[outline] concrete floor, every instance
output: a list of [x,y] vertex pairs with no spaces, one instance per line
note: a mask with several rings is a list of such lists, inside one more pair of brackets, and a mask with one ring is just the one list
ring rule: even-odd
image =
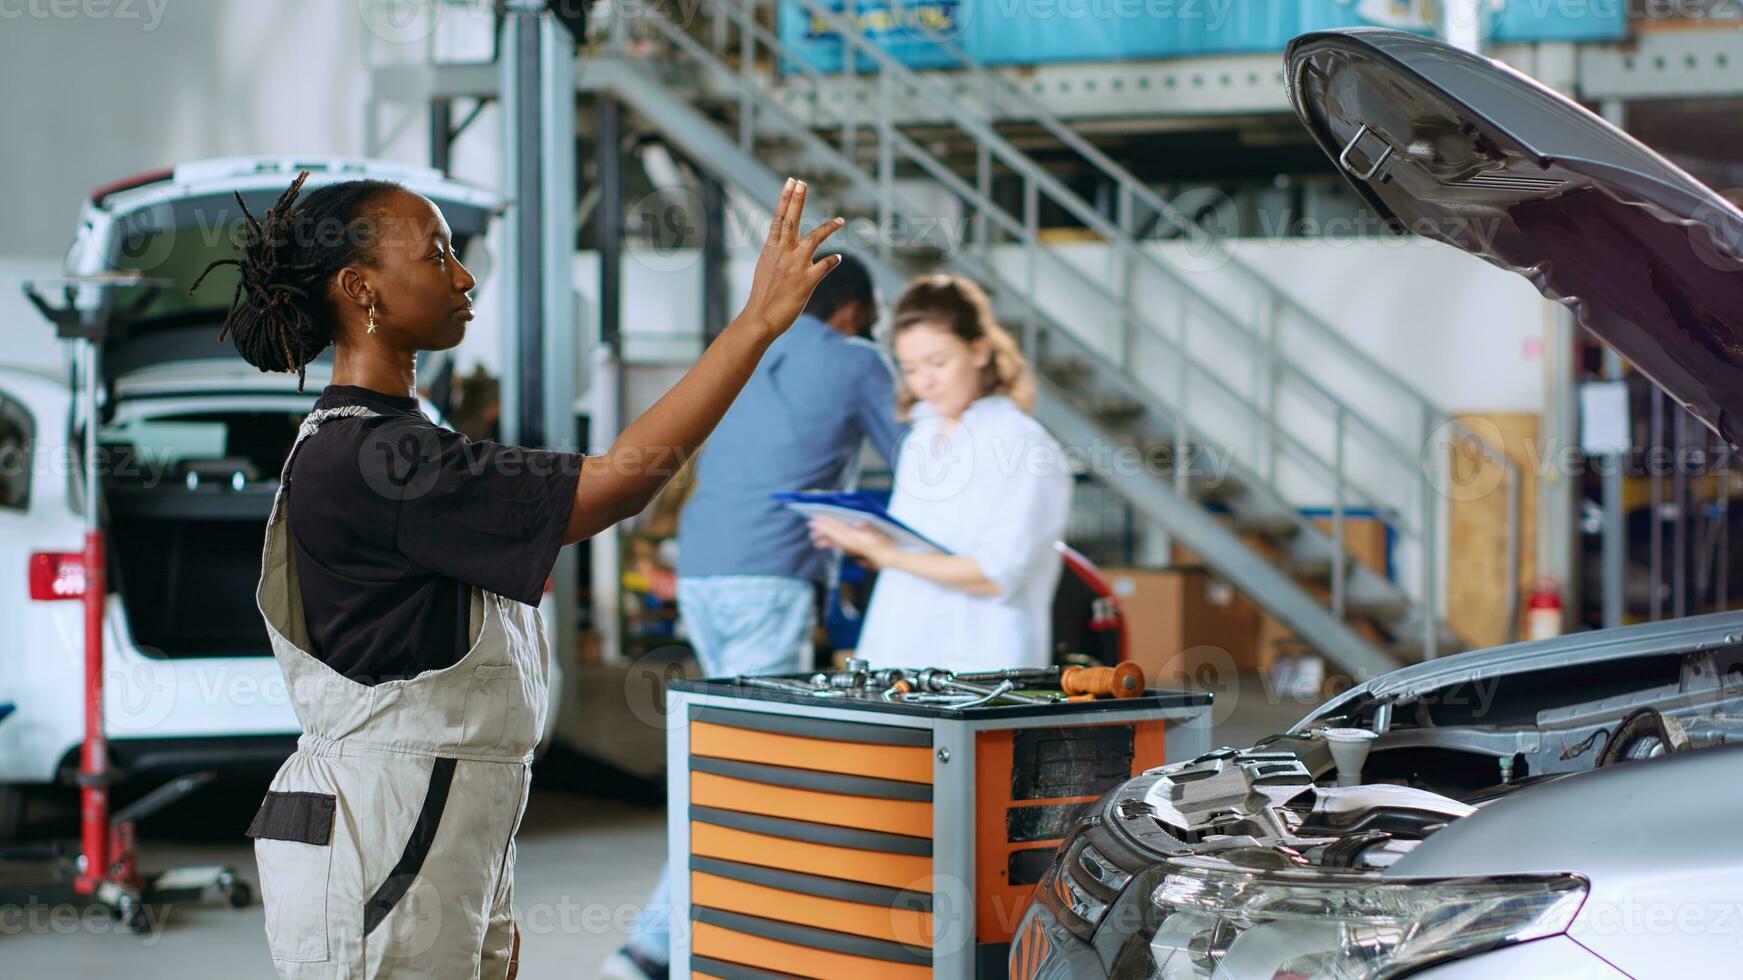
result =
[[[527,980],[585,980],[625,940],[625,929],[653,885],[663,857],[663,808],[551,789],[536,789],[518,840],[515,902],[523,934],[521,976]],[[228,980],[271,980],[273,973],[265,948],[262,912],[258,903],[240,912],[220,905],[172,907],[154,935],[134,936],[118,930],[111,922],[66,910],[31,917],[0,907],[0,977],[78,978],[126,977],[130,980],[166,980],[221,975]],[[264,784],[212,786],[141,826],[145,870],[184,865],[231,864],[250,882],[256,880],[251,849],[241,834],[260,798]],[[1270,696],[1259,678],[1245,677],[1238,688],[1220,692],[1212,744],[1244,745],[1297,721],[1311,705]],[[70,836],[76,832],[69,799],[50,801],[44,817],[32,821],[33,836]]]
[[[517,841],[516,908],[523,935],[522,978],[584,978],[625,940],[623,931],[652,887],[663,857],[663,809],[542,790],[535,792]],[[222,963],[225,980],[272,980],[274,975],[266,951],[260,905],[237,911],[219,904],[171,906],[155,933],[133,937],[103,918],[78,916],[71,910],[0,917],[0,977],[128,977],[135,980],[216,976],[212,964]],[[191,803],[144,826],[146,870],[189,865],[230,864],[251,882],[256,880],[252,854],[234,819],[214,820]],[[242,793],[240,787],[208,787],[207,793]],[[219,808],[228,819],[237,816],[227,803]],[[257,786],[247,798],[258,803]]]

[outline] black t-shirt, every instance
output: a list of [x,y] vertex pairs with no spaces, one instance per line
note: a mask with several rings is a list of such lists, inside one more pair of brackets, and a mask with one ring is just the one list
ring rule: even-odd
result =
[[412,397],[390,395],[353,385],[328,385],[314,408],[365,405],[379,415],[330,417],[302,445],[292,466],[287,519],[312,652],[338,672],[368,685],[458,663],[474,641],[469,622],[471,586],[536,606],[562,543],[580,470],[582,456],[473,440],[429,420]]

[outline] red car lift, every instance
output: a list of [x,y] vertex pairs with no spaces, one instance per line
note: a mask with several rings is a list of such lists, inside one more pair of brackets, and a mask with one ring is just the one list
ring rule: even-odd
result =
[[[233,908],[245,907],[252,899],[252,888],[228,866],[180,868],[149,876],[141,875],[136,863],[135,822],[193,793],[215,779],[210,772],[183,775],[151,791],[111,816],[108,787],[121,775],[111,769],[103,721],[103,643],[106,588],[104,535],[99,519],[99,471],[97,463],[97,349],[108,328],[111,290],[171,284],[133,274],[111,275],[24,283],[25,297],[56,326],[57,337],[79,341],[79,365],[74,380],[84,421],[85,538],[83,552],[85,727],[77,780],[79,786],[80,854],[69,860],[64,848],[54,845],[11,849],[0,857],[43,865],[45,877],[33,881],[14,873],[0,881],[0,902],[30,904],[64,901],[70,884],[73,905],[82,901],[109,909],[131,932],[149,932],[155,904],[202,900],[210,893],[221,894]],[[43,286],[63,289],[62,305],[54,305],[40,290]]]

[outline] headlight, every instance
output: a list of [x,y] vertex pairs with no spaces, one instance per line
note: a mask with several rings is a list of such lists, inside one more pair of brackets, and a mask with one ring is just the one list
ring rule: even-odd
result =
[[1575,876],[1522,876],[1457,879],[1384,879],[1371,876],[1285,871],[1246,872],[1190,859],[1176,859],[1151,897],[1156,927],[1150,946],[1152,979],[1164,980],[1383,980],[1440,960],[1470,955],[1505,945],[1562,934],[1568,927],[1586,896],[1587,882]]

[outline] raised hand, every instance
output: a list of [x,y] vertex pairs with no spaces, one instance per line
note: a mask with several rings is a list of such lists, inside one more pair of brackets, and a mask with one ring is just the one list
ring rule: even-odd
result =
[[825,221],[802,238],[796,234],[802,219],[807,187],[804,182],[789,177],[773,215],[767,238],[754,270],[750,294],[741,316],[776,335],[783,333],[795,322],[816,286],[840,261],[839,256],[830,256],[821,261],[812,261],[816,248],[845,223],[840,217]]
[[703,444],[746,384],[769,345],[795,322],[819,281],[840,262],[837,257],[814,263],[815,248],[844,223],[838,219],[823,224],[801,239],[796,237],[806,191],[804,183],[789,180],[777,205],[765,245],[754,271],[750,297],[743,312],[706,348],[697,362],[662,398],[624,429],[609,451],[602,456],[588,457],[577,487],[563,542],[580,540],[641,511],[672,477],[675,468],[650,461],[689,458]]

